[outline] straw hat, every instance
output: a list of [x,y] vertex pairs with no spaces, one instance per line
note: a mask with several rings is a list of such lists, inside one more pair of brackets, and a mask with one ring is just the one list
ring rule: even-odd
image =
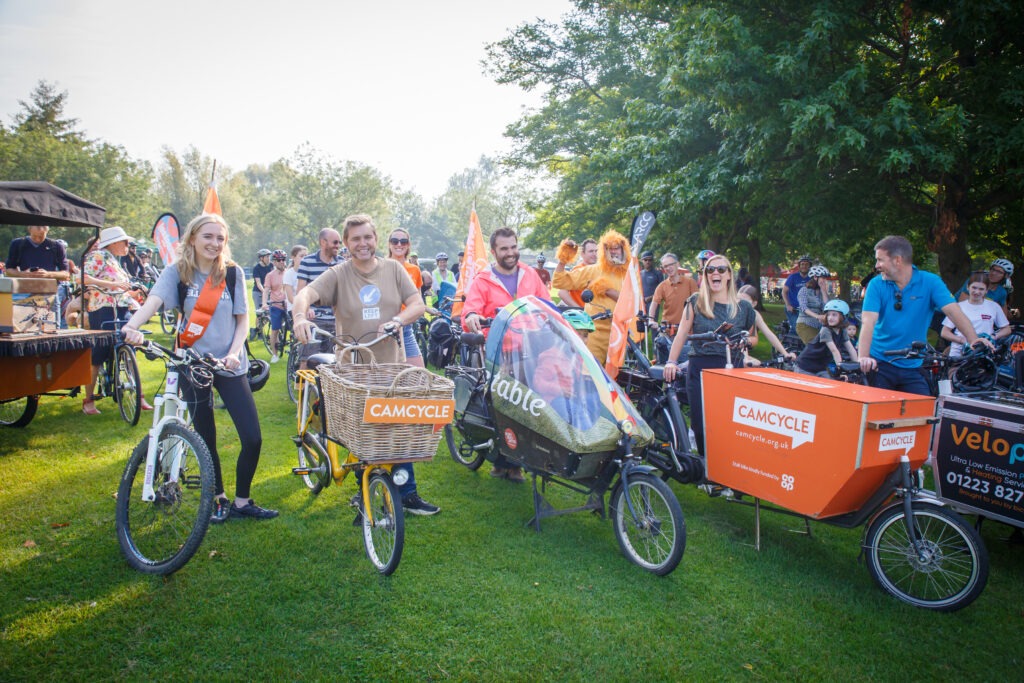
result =
[[106,228],[101,231],[99,239],[96,244],[96,248],[104,248],[114,243],[121,241],[129,241],[130,239],[122,227],[114,227]]

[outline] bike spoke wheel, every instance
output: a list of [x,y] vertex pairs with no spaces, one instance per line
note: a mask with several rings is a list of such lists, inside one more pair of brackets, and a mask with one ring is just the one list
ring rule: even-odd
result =
[[885,591],[911,605],[943,611],[954,611],[967,606],[979,596],[987,582],[989,563],[987,552],[977,532],[957,514],[945,508],[925,503],[914,503],[913,508],[914,524],[920,539],[920,546],[916,549],[909,536],[902,505],[893,506],[882,512],[870,525],[864,541],[870,575]]
[[471,443],[467,442],[461,430],[452,423],[444,426],[445,441],[453,460],[473,471],[479,469],[485,459],[485,450],[474,450]]
[[379,472],[371,475],[368,486],[369,492],[369,515],[364,514],[362,520],[364,543],[368,557],[381,574],[390,575],[395,571],[400,561],[404,545],[404,513],[396,486],[387,473]]
[[297,375],[300,363],[300,357],[301,345],[294,343],[289,347],[287,360],[286,379],[287,389],[289,397],[293,403],[297,403],[297,389],[296,385]]
[[39,400],[38,396],[29,396],[7,400],[0,401],[0,426],[20,428],[24,427],[29,424],[34,417],[37,410]]
[[214,471],[212,459],[205,443],[198,434],[181,424],[170,423],[163,428],[159,437],[153,484],[156,499],[152,501],[142,501],[149,437],[144,438],[134,450],[127,464],[118,489],[116,507],[116,524],[118,541],[125,557],[130,565],[141,572],[164,575],[172,573],[186,564],[200,546],[209,525],[213,506],[214,488]]
[[115,361],[115,375],[114,398],[118,405],[123,419],[132,427],[138,423],[141,410],[141,386],[138,367],[133,347],[125,345],[117,347]]
[[170,334],[174,332],[177,318],[175,310],[171,309],[172,310],[162,310],[159,315],[161,328],[164,334]]
[[310,383],[304,388],[303,401],[303,408],[300,412],[299,433],[303,435],[303,442],[298,448],[298,467],[311,469],[310,474],[302,475],[305,485],[316,495],[331,481],[331,468],[323,445],[320,440],[322,422],[320,398],[316,383]]
[[611,503],[611,513],[615,534],[622,552],[637,565],[657,575],[665,575],[673,571],[682,558],[686,541],[686,531],[684,517],[678,501],[667,484],[651,474],[637,473],[628,476],[628,484],[624,487],[621,481],[614,491]]

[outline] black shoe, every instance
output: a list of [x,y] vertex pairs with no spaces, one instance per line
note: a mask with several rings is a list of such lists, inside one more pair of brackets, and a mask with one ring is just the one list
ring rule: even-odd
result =
[[270,519],[278,516],[278,511],[264,508],[256,505],[250,498],[245,506],[239,507],[233,504],[230,507],[230,517],[245,517],[257,519]]
[[211,517],[210,522],[216,524],[224,523],[230,516],[231,501],[225,498],[216,498],[214,501],[214,508]]
[[403,500],[402,503],[405,512],[412,514],[426,516],[433,515],[439,512],[440,508],[424,500],[416,493],[408,494]]

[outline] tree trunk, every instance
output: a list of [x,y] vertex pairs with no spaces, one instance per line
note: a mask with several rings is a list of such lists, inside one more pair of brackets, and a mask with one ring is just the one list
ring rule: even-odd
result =
[[756,287],[758,292],[756,306],[757,310],[763,310],[763,295],[760,284],[761,270],[761,251],[759,239],[755,237],[747,239],[747,252],[748,256],[747,263],[748,274],[752,284]]
[[946,176],[940,187],[940,206],[937,217],[929,233],[928,248],[937,255],[940,276],[951,292],[955,292],[970,274],[971,262],[967,247],[967,222],[964,218],[964,206],[967,194],[963,185]]

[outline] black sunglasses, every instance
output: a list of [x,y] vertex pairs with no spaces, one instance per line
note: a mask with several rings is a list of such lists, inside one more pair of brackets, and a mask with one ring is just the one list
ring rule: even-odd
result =
[[716,272],[722,274],[732,271],[730,267],[725,265],[720,265],[718,266],[708,266],[705,268],[705,272],[708,273]]
[[897,290],[895,294],[895,302],[893,307],[895,311],[900,311],[903,309],[902,296],[902,291]]
[[408,245],[411,241],[407,238],[393,238],[395,237],[389,239],[390,244],[395,245]]
[[288,259],[281,257],[277,257],[279,258],[274,258],[273,261],[280,262],[284,262]]

